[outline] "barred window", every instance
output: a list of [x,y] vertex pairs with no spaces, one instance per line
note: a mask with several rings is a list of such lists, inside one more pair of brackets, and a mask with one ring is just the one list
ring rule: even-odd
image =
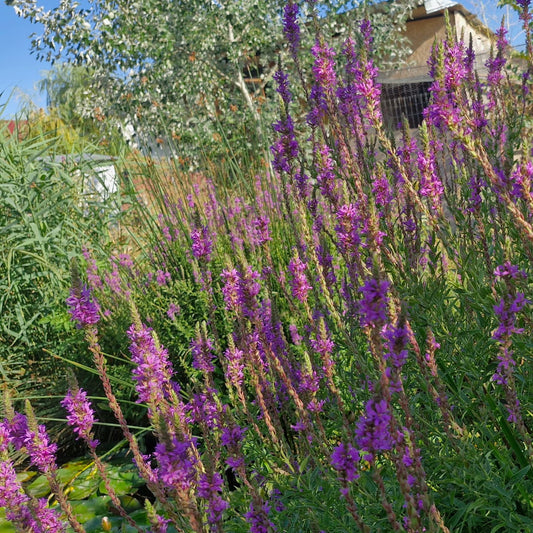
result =
[[381,87],[381,104],[383,117],[385,126],[391,129],[399,129],[405,116],[407,120],[410,128],[416,128],[423,122],[423,112],[429,103],[430,97],[429,87],[431,86],[431,81],[424,81],[413,83],[383,83]]

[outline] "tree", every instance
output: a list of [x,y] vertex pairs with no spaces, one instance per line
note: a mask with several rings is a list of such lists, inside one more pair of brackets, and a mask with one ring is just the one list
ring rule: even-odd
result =
[[[41,36],[33,36],[32,47],[39,59],[87,66],[92,74],[89,101],[94,111],[142,125],[143,129],[161,132],[163,124],[184,142],[189,134],[193,144],[198,142],[198,136],[209,136],[212,124],[217,121],[229,126],[252,124],[252,131],[258,132],[268,106],[269,82],[276,68],[278,56],[284,57],[286,49],[283,43],[281,16],[285,2],[280,0],[92,0],[84,7],[72,0],[62,0],[57,8],[47,11],[34,0],[10,0],[18,15],[43,26],[44,30]],[[396,61],[401,59],[398,36],[412,8],[418,4],[417,0],[380,2],[379,9],[373,10],[371,1],[356,2],[359,15],[365,9],[375,17],[377,31],[375,38],[377,48]],[[336,31],[336,18],[325,15],[353,8],[355,2],[344,0],[326,0],[316,5],[325,31]],[[310,19],[303,2],[303,23]]]

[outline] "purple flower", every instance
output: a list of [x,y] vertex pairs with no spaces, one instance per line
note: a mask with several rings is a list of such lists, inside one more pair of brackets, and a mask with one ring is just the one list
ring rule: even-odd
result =
[[157,475],[160,480],[169,488],[181,491],[187,491],[192,487],[196,477],[196,466],[197,460],[193,452],[195,445],[194,440],[187,440],[180,441],[174,436],[169,446],[162,443],[157,444],[154,455],[158,462]]
[[70,389],[65,397],[61,402],[62,406],[67,410],[67,424],[73,427],[73,431],[77,434],[78,438],[83,438],[91,448],[96,448],[98,441],[93,439],[92,429],[95,422],[94,412],[89,401],[87,399],[87,393],[83,390],[79,388],[73,391]]
[[168,309],[166,313],[168,317],[172,320],[175,320],[177,313],[178,315],[181,311],[180,306],[172,302],[171,302]]
[[384,173],[375,178],[372,185],[372,190],[377,204],[381,206],[386,206],[391,202],[392,198],[392,194],[388,179]]
[[393,441],[391,433],[391,424],[392,418],[389,405],[385,399],[378,401],[372,399],[367,402],[365,408],[365,412],[360,418],[357,424],[356,433],[356,443],[358,447],[369,453],[365,456],[365,460],[370,461],[374,460],[374,454],[381,451],[386,451],[391,449],[393,445]]
[[504,55],[505,51],[509,44],[506,37],[507,29],[502,25],[497,32],[497,52],[495,57],[490,57],[486,62],[486,67],[488,68],[487,83],[491,86],[497,85],[504,77],[502,70],[506,63],[506,60]]
[[249,233],[250,243],[256,246],[260,246],[266,242],[271,240],[271,236],[269,226],[270,221],[268,217],[263,215],[259,215],[252,221],[252,225],[251,230]]
[[292,99],[292,95],[289,88],[289,84],[288,75],[282,71],[278,69],[273,76],[274,79],[278,85],[276,90],[281,97],[286,107],[287,107]]
[[67,525],[60,520],[60,516],[57,510],[48,507],[48,503],[46,498],[41,498],[37,501],[37,505],[31,510],[36,517],[40,525],[42,533],[62,533],[66,531]]
[[315,84],[311,89],[309,98],[311,106],[311,110],[308,114],[307,119],[307,123],[312,127],[318,126],[321,120],[325,115],[327,111],[327,104],[324,89],[319,85]]
[[360,457],[359,453],[353,445],[349,443],[340,443],[334,450],[331,456],[330,462],[333,467],[339,474],[340,479],[346,482],[351,482],[359,478],[359,474],[357,468],[360,461]]
[[407,329],[403,326],[394,327],[388,324],[383,334],[387,341],[386,344],[387,351],[384,355],[384,359],[390,359],[392,363],[393,367],[400,369],[406,362],[408,355],[406,347],[408,343],[408,334]]
[[211,258],[212,250],[212,239],[209,233],[207,226],[201,226],[203,227],[194,229],[191,233],[192,247],[192,251],[193,255],[196,259],[206,261],[204,262],[209,262]]
[[198,332],[196,339],[192,340],[190,345],[193,358],[192,364],[194,368],[206,372],[213,372],[215,368],[212,362],[214,360],[214,356],[212,352],[214,348],[214,345],[211,339],[207,338],[202,332]]
[[134,265],[133,261],[130,255],[122,253],[121,255],[120,253],[118,259],[121,266],[130,270],[133,269]]
[[37,433],[31,432],[31,441],[29,438],[26,447],[27,451],[33,465],[34,465],[43,473],[51,472],[57,470],[56,460],[57,444],[49,441],[49,438],[44,425],[39,425],[37,429]]
[[307,301],[308,293],[312,288],[308,281],[307,277],[305,273],[307,266],[296,254],[289,263],[288,269],[291,274],[291,287],[293,296],[303,303]]
[[76,323],[76,326],[80,329],[85,326],[97,324],[100,318],[99,314],[100,308],[99,304],[93,297],[89,288],[85,285],[78,287],[71,287],[70,296],[65,300],[68,306],[72,321]]
[[189,413],[189,422],[204,424],[210,429],[214,429],[219,427],[219,410],[214,396],[216,392],[214,389],[209,389],[208,391],[194,394],[189,402],[185,407],[185,412]]
[[461,86],[467,75],[467,70],[465,62],[465,45],[461,42],[451,44],[445,41],[443,44],[444,48],[445,87],[449,93],[453,93],[455,91]]
[[283,30],[291,51],[292,56],[296,60],[298,53],[300,42],[300,28],[297,21],[299,10],[298,5],[291,2],[285,5],[283,19]]
[[226,304],[226,309],[236,311],[242,303],[243,297],[240,273],[234,268],[230,270],[222,270],[221,276],[225,283],[222,289],[222,293]]
[[370,277],[359,290],[363,296],[359,303],[360,321],[362,327],[378,327],[386,321],[387,317],[387,308],[388,300],[387,293],[390,285],[388,281],[384,280],[376,280]]
[[156,280],[159,286],[163,286],[168,284],[171,280],[171,275],[168,271],[158,270],[156,274]]
[[229,503],[221,497],[219,493],[222,489],[223,483],[222,477],[216,472],[209,475],[205,473],[201,475],[198,484],[198,496],[203,499],[207,500],[207,515],[210,525],[214,526],[220,523],[224,511],[229,508]]
[[55,454],[57,450],[57,445],[50,442],[44,425],[38,425],[36,434],[29,426],[27,416],[16,412],[12,420],[4,422],[9,434],[9,441],[18,450],[25,448],[30,458],[32,464],[38,468],[43,473],[53,472],[57,469]]
[[234,346],[228,348],[225,352],[225,356],[228,362],[227,373],[227,377],[232,384],[237,387],[241,385],[243,381],[244,377],[244,369],[245,367],[243,358],[244,352]]
[[129,348],[131,355],[132,362],[136,364],[136,368],[132,372],[134,381],[136,382],[136,389],[139,397],[138,402],[146,403],[150,404],[151,408],[156,407],[166,398],[166,392],[169,386],[173,371],[168,356],[167,350],[161,346],[157,345],[152,333],[152,329],[142,324],[139,329],[133,324],[129,329],[127,333],[131,343]]
[[283,119],[273,124],[273,128],[279,135],[278,140],[272,145],[270,149],[273,156],[273,167],[280,173],[292,174],[294,169],[294,164],[297,159],[299,152],[299,147],[294,130],[294,123],[289,114]]
[[54,509],[47,508],[47,499],[32,500],[25,494],[21,485],[17,479],[15,470],[11,461],[0,461],[0,508],[5,509],[5,515],[7,519],[15,525],[17,531],[26,531],[36,533],[64,533],[66,530],[66,524],[61,521],[58,512]]
[[338,246],[341,253],[354,254],[358,254],[360,245],[362,241],[361,236],[363,228],[363,223],[357,204],[347,204],[339,208],[336,215],[338,223],[335,228],[338,238]]
[[432,209],[436,211],[440,209],[441,205],[441,197],[444,191],[443,185],[436,172],[435,165],[435,157],[433,152],[430,154],[424,154],[420,152],[417,159],[418,167],[420,171],[420,195],[429,198],[431,202]]
[[494,272],[495,276],[500,279],[516,279],[520,277],[524,278],[527,276],[524,270],[519,270],[518,266],[514,265],[509,261],[507,261],[502,265],[497,266]]
[[7,420],[0,423],[0,454],[7,451],[10,443],[10,435],[9,426]]
[[503,343],[508,337],[514,333],[521,334],[524,330],[515,326],[516,320],[516,315],[530,302],[525,297],[523,293],[519,292],[515,296],[506,299],[502,298],[498,304],[494,306],[494,311],[500,322],[496,330],[493,335],[493,339]]
[[508,385],[509,378],[513,371],[513,369],[516,365],[513,355],[511,351],[505,348],[499,353],[498,358],[499,362],[496,371],[492,377],[493,381],[501,385]]
[[270,512],[270,506],[268,502],[256,501],[252,500],[249,510],[245,515],[246,520],[250,525],[250,533],[268,533],[272,531],[277,531],[274,524],[269,520],[268,516]]
[[121,278],[118,266],[115,262],[112,262],[112,269],[111,273],[105,275],[105,281],[108,288],[109,288],[118,295],[121,296],[125,294],[125,291],[123,290]]
[[343,53],[347,60],[346,68],[347,82],[345,89],[341,94],[347,110],[353,109],[352,114],[363,116],[375,126],[379,125],[382,117],[380,101],[381,87],[377,82],[378,71],[373,62],[368,56],[372,44],[371,29],[369,21],[363,21],[360,27],[365,42],[358,55],[355,50],[355,41],[349,37],[344,44]]
[[230,427],[224,426],[222,430],[221,439],[221,444],[225,446],[230,450],[238,449],[241,445],[246,429],[234,424]]
[[327,198],[335,207],[339,201],[336,184],[336,178],[334,170],[334,163],[330,153],[329,147],[325,144],[315,148],[315,157],[316,155],[318,173],[316,178],[322,195]]
[[89,284],[93,289],[100,289],[103,285],[102,281],[98,273],[98,269],[97,264],[95,259],[91,257],[89,250],[85,247],[82,248],[82,253],[87,263],[86,271]]
[[9,442],[18,450],[26,447],[28,436],[29,438],[30,432],[26,416],[17,412],[11,420],[5,420],[4,424],[7,429],[9,437]]
[[335,51],[325,43],[317,40],[311,51],[315,59],[313,70],[317,84],[321,87],[327,97],[333,98],[334,96],[337,84],[337,80],[335,72],[335,64],[334,59],[335,55]]
[[257,299],[260,289],[260,284],[256,281],[261,278],[259,273],[248,266],[246,271],[242,274],[235,269],[227,270],[223,270],[221,276],[224,280],[225,284],[222,290],[227,309],[233,311],[238,314],[242,314],[246,317],[251,318],[258,306]]
[[29,513],[26,506],[29,501],[29,497],[24,492],[16,476],[16,472],[13,465],[10,461],[0,461],[0,508],[6,509],[6,518],[14,523],[23,524],[28,520],[25,511]]

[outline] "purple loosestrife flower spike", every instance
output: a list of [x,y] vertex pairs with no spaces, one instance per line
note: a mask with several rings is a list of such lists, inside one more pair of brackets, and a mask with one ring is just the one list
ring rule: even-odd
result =
[[359,452],[349,443],[340,443],[334,450],[331,456],[330,462],[333,467],[339,474],[339,478],[344,482],[352,482],[359,478],[359,474],[357,469],[360,459]]
[[6,519],[13,523],[18,531],[27,531],[35,533],[64,533],[66,530],[66,524],[61,521],[58,512],[54,509],[47,508],[47,499],[32,500],[26,495],[20,483],[17,479],[15,468],[10,461],[0,461],[0,508],[5,509],[5,513]]
[[11,461],[0,461],[0,508],[6,509],[6,518],[10,521],[21,526],[23,528],[32,517],[27,506],[30,499],[24,492],[20,483],[17,479],[15,469]]
[[315,155],[317,162],[318,173],[316,178],[322,195],[329,200],[334,207],[336,207],[339,201],[339,195],[337,191],[336,178],[334,170],[335,166],[331,154],[329,147],[325,144],[315,148]]
[[250,533],[267,533],[277,530],[274,525],[269,519],[268,516],[270,512],[270,506],[268,502],[265,502],[252,500],[249,511],[245,515],[246,520],[250,525]]
[[220,276],[224,279],[225,283],[222,291],[226,305],[226,309],[233,311],[238,315],[243,314],[245,317],[252,318],[258,306],[257,297],[261,287],[257,280],[261,277],[259,273],[248,266],[244,273],[239,272],[237,269],[223,270]]
[[387,294],[389,287],[389,282],[385,280],[376,280],[372,278],[365,281],[364,285],[359,289],[363,296],[359,303],[359,311],[361,316],[360,321],[362,327],[378,327],[387,321],[387,309],[388,299]]
[[372,124],[377,128],[381,123],[382,117],[380,100],[381,94],[381,86],[377,82],[378,70],[369,56],[372,46],[372,35],[370,22],[367,20],[363,20],[360,27],[364,39],[364,43],[360,53],[360,57],[356,59],[354,51],[353,41],[348,40],[345,46],[345,54],[348,59],[347,72],[353,79],[353,84],[351,89],[357,97],[362,115]]
[[435,165],[435,157],[433,152],[424,154],[419,152],[417,161],[421,176],[420,183],[420,195],[429,199],[433,210],[438,212],[441,208],[441,197],[444,191],[444,188],[441,181],[436,172]]
[[73,431],[77,434],[77,438],[81,438],[87,443],[89,447],[95,449],[99,442],[93,438],[94,436],[92,432],[93,425],[96,421],[92,407],[87,397],[87,393],[82,389],[78,388],[74,390],[70,389],[65,397],[61,402],[62,406],[67,410],[67,424],[73,427]]
[[214,347],[213,341],[207,337],[207,333],[204,328],[203,332],[198,326],[196,334],[196,338],[192,340],[190,345],[193,359],[192,363],[193,367],[204,372],[209,373],[213,372],[215,368],[212,362],[214,359],[213,351]]
[[502,25],[497,32],[496,56],[488,59],[485,66],[488,68],[487,81],[489,87],[497,86],[504,77],[503,68],[506,64],[505,51],[509,44],[509,43],[506,37],[507,29]]
[[82,248],[82,253],[87,263],[87,267],[86,271],[89,284],[92,289],[98,289],[102,288],[103,284],[101,278],[98,274],[98,269],[96,261],[91,255],[89,250],[85,247]]
[[294,129],[294,124],[291,116],[287,114],[285,118],[278,121],[273,124],[273,128],[279,136],[278,140],[270,147],[273,157],[273,167],[280,173],[292,174],[294,170],[294,164],[299,154],[299,148]]
[[388,324],[383,334],[387,342],[386,343],[387,352],[385,353],[384,358],[391,361],[393,367],[400,369],[402,368],[406,361],[408,356],[408,352],[406,348],[409,342],[408,331],[406,327],[401,325],[394,327]]
[[529,302],[525,297],[523,293],[517,292],[515,296],[507,299],[502,298],[498,304],[494,306],[494,311],[500,322],[496,330],[493,335],[493,339],[503,343],[508,337],[514,333],[523,333],[523,328],[516,328],[516,316]]
[[299,9],[298,5],[291,1],[284,7],[283,24],[283,29],[285,37],[289,45],[293,59],[297,60],[301,37],[300,30],[297,20]]
[[195,229],[191,232],[192,250],[192,254],[196,259],[206,261],[204,262],[209,262],[211,258],[213,243],[207,226],[203,226]]
[[167,396],[168,389],[173,372],[167,350],[157,344],[151,329],[143,324],[139,327],[133,324],[127,332],[130,342],[130,350],[132,362],[136,364],[136,368],[132,372],[139,398],[138,403],[148,403],[152,409],[160,404]]
[[315,60],[313,67],[313,71],[317,84],[322,90],[326,98],[333,102],[335,94],[337,86],[337,78],[335,72],[335,64],[334,60],[335,54],[334,50],[322,41],[317,40],[311,50]]
[[[57,450],[57,445],[50,442],[44,425],[37,425],[35,419],[31,425],[27,416],[17,413],[9,425],[10,437],[11,443],[18,449],[25,448],[30,458],[32,465],[38,468],[41,473],[51,473],[57,470],[55,455]],[[27,402],[27,409],[30,410],[29,402]]]
[[247,428],[242,428],[230,420],[230,423],[223,427],[221,437],[221,444],[226,447],[228,451],[228,455],[226,459],[226,464],[234,469],[238,469],[244,465],[244,459],[241,450],[245,432],[246,432]]
[[244,378],[244,370],[245,366],[244,361],[244,352],[235,346],[231,346],[226,349],[225,354],[228,363],[227,370],[227,377],[232,385],[239,387],[242,385]]
[[363,222],[361,218],[360,210],[358,209],[358,205],[352,204],[348,204],[340,207],[337,212],[336,216],[338,224],[335,228],[337,234],[339,251],[344,254],[358,256],[359,254],[359,248],[362,242],[362,235],[364,232]]
[[368,452],[364,459],[368,461],[373,461],[375,453],[389,450],[393,447],[393,442],[391,434],[391,424],[392,418],[389,405],[385,399],[378,401],[372,399],[367,402],[365,408],[365,412],[360,418],[357,424],[356,433],[356,442],[358,447],[362,450]]
[[170,445],[159,443],[156,447],[154,455],[158,462],[159,466],[157,470],[158,478],[168,487],[180,491],[187,491],[191,489],[196,479],[196,465],[197,461],[193,452],[195,445],[194,440],[186,440],[180,441],[174,436]]
[[215,527],[221,522],[223,513],[229,507],[229,503],[220,496],[223,485],[223,479],[217,471],[209,475],[205,473],[201,475],[198,484],[198,496],[207,501],[207,513],[208,521],[211,526]]
[[80,329],[84,327],[97,324],[100,319],[99,313],[100,307],[90,290],[86,285],[71,288],[70,295],[66,301],[72,321],[76,323],[76,326]]
[[220,426],[219,413],[219,409],[215,399],[216,390],[210,388],[205,392],[194,394],[189,402],[185,407],[185,412],[189,414],[189,423],[196,423],[204,425],[210,430],[212,430]]
[[172,302],[169,305],[168,309],[166,312],[167,316],[172,320],[175,320],[177,315],[181,312],[181,310],[180,306]]
[[307,269],[307,264],[302,261],[296,253],[289,263],[288,269],[291,274],[291,287],[293,296],[303,303],[307,301],[308,294],[312,287],[309,283],[305,272]]
[[516,292],[514,285],[514,280],[520,277],[526,277],[525,273],[509,262],[507,262],[496,268],[494,273],[497,279],[503,280],[507,287],[507,293],[493,309],[500,322],[492,337],[499,343],[498,365],[495,373],[491,379],[503,387],[506,395],[507,403],[506,407],[509,413],[508,420],[517,424],[522,435],[526,436],[528,432],[524,424],[520,409],[520,403],[517,397],[515,382],[513,371],[516,365],[511,348],[511,335],[523,333],[523,328],[516,328],[516,316],[529,302],[522,292]]

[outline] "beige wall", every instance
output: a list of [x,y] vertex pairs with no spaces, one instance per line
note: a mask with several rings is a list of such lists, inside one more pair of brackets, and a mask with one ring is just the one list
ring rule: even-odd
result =
[[407,59],[407,63],[417,66],[425,66],[430,55],[433,44],[435,40],[439,41],[445,38],[444,16],[437,17],[408,22],[406,30],[406,35],[410,41],[413,52]]
[[[431,54],[433,43],[441,41],[445,38],[445,18],[443,14],[424,19],[411,21],[407,23],[405,34],[410,41],[413,52],[406,60],[406,67],[394,72],[382,73],[381,80],[386,81],[404,80],[421,81],[428,78],[427,74],[428,70],[427,62]],[[476,66],[480,72],[484,70],[483,65],[489,54],[492,41],[488,33],[477,27],[468,20],[468,16],[459,11],[452,11],[450,15],[450,22],[455,30],[456,38],[463,38],[467,45],[471,34],[473,41],[473,47],[477,57]]]
[[459,12],[455,12],[454,15],[455,22],[456,36],[458,39],[462,37],[465,43],[468,45],[471,34],[472,36],[472,40],[473,48],[477,56],[478,55],[486,55],[490,53],[491,46],[492,42],[488,35],[483,34],[471,25],[463,14]]

